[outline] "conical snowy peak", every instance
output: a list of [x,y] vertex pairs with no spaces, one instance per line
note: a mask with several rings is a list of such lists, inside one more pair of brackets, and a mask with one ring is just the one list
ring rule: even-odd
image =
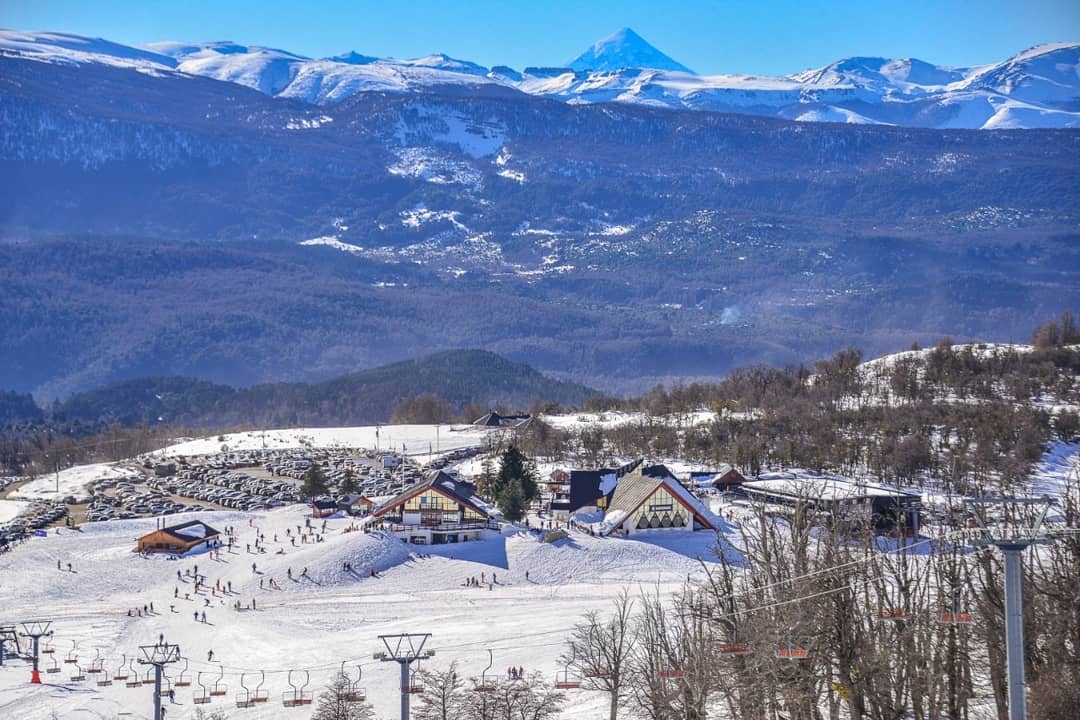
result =
[[624,28],[599,41],[567,65],[574,70],[588,70],[613,71],[628,68],[644,68],[693,73],[690,69],[658,50],[630,28]]

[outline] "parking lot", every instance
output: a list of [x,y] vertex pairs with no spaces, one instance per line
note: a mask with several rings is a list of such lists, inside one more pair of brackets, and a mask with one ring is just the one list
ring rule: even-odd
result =
[[307,450],[300,449],[239,451],[193,457],[183,457],[164,462],[146,457],[122,476],[93,481],[87,488],[91,499],[86,505],[77,504],[75,497],[66,497],[64,503],[34,502],[14,520],[0,524],[0,544],[5,544],[62,521],[66,523],[95,522],[198,511],[229,509],[250,511],[278,507],[302,501],[299,489],[306,471],[316,462],[320,464],[327,482],[328,491],[325,499],[337,500],[343,496],[342,483],[350,473],[358,495],[375,500],[392,496],[421,479],[424,473],[476,454],[480,449],[464,448],[422,466],[396,455],[359,449]]

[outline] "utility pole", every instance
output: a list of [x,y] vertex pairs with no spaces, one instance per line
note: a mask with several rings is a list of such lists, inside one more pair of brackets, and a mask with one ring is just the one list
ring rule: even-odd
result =
[[52,632],[50,629],[51,621],[28,621],[22,623],[23,631],[23,635],[32,639],[32,671],[31,684],[41,684],[41,680],[38,666],[39,656],[39,639],[42,637],[52,636]]
[[[983,498],[966,500],[965,505],[969,506],[979,527],[976,536],[969,541],[976,546],[995,546],[1002,552],[1005,568],[1005,616],[1009,720],[1026,720],[1027,709],[1025,674],[1022,581],[1022,554],[1030,545],[1054,543],[1054,536],[1042,529],[1047,513],[1053,502],[1047,495],[1040,498]],[[997,508],[998,512],[992,515],[986,514],[989,508]]]
[[410,679],[410,667],[412,663],[436,655],[434,650],[423,651],[423,647],[431,633],[416,634],[380,635],[379,639],[383,642],[387,651],[374,653],[374,659],[386,662],[396,662],[400,665],[401,687],[401,720],[409,720],[409,697],[413,689]]
[[145,658],[139,660],[139,664],[152,664],[155,669],[154,694],[154,720],[162,720],[161,701],[161,679],[164,666],[169,663],[178,662],[180,655],[179,645],[165,643],[163,638],[158,644],[139,646]]

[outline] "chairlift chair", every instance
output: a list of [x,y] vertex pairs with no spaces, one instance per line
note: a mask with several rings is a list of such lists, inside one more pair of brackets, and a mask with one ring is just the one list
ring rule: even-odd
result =
[[43,645],[39,651],[42,654],[48,654],[50,655],[55,653],[55,650],[50,640],[46,639]]
[[485,673],[493,667],[493,656],[492,651],[488,648],[489,658],[489,663],[487,667],[482,670],[481,678],[479,683],[477,683],[473,689],[476,692],[489,693],[496,692],[497,686],[494,680],[488,680]]
[[219,665],[219,677],[215,682],[209,693],[209,696],[214,697],[219,697],[227,695],[227,686],[220,683],[224,674],[224,667]]
[[262,687],[265,681],[265,672],[260,669],[260,679],[252,695],[252,700],[256,703],[263,703],[267,702],[269,698],[269,694],[267,690],[263,690]]
[[606,678],[610,677],[610,672],[606,667],[594,666],[585,669],[583,673],[584,677],[589,678]]
[[75,640],[72,640],[72,649],[68,653],[64,660],[64,663],[69,664],[76,664],[78,659],[77,650],[77,644]]
[[898,622],[908,619],[908,614],[904,608],[896,607],[883,607],[878,610],[876,620],[890,622]]
[[242,692],[237,693],[235,697],[236,708],[249,708],[254,706],[254,702],[251,689],[249,689],[246,683],[246,677],[247,673],[241,673],[240,684],[243,689]]
[[86,672],[92,673],[98,676],[96,682],[97,686],[103,687],[112,685],[112,680],[104,668],[105,659],[100,656],[100,650],[97,648],[96,653],[97,657],[92,662],[91,668]]
[[86,677],[85,673],[82,667],[77,663],[75,663],[73,673],[70,677],[70,681],[77,682],[84,681]]
[[161,685],[158,694],[159,698],[168,698],[170,691],[172,691],[173,687],[171,679],[162,672],[161,679]]
[[968,625],[973,624],[973,614],[969,612],[962,612],[958,613],[950,612],[943,612],[939,614],[938,622],[942,624],[959,625]]
[[[366,700],[366,690],[360,686],[362,678],[362,668],[357,664],[358,675],[355,682],[349,681],[349,688],[344,697],[347,702],[362,702]],[[348,681],[348,677],[345,671],[345,663],[343,660],[340,673],[342,678]]]
[[682,670],[675,668],[666,668],[660,670],[660,677],[663,679],[676,679],[681,678],[685,675]]
[[60,673],[60,663],[52,655],[48,658],[52,664],[46,668],[45,672],[51,674]]
[[127,681],[129,676],[125,670],[125,668],[127,661],[126,654],[122,654],[122,659],[116,671],[113,676],[112,680],[119,682]]
[[969,625],[973,623],[973,614],[969,611],[960,607],[960,593],[958,589],[953,591],[950,610],[939,613],[938,618],[938,622],[942,624],[955,625]]
[[188,673],[189,661],[185,656],[184,661],[184,667],[178,675],[173,684],[177,687],[187,687],[191,686],[191,677]]
[[422,694],[426,688],[424,686],[420,681],[417,670],[412,670],[409,675],[408,684],[402,688],[402,692],[410,694]]
[[796,622],[788,628],[786,635],[786,642],[778,647],[775,654],[778,659],[793,661],[799,661],[807,659],[809,654],[807,649],[797,645],[793,641],[793,636],[795,632],[801,624],[801,607],[797,607]]
[[137,669],[134,664],[135,662],[134,658],[128,660],[130,673],[130,679],[125,684],[127,688],[137,688],[141,686],[142,682]]
[[[288,683],[293,690],[284,692],[282,698],[284,707],[298,707],[312,704],[312,692],[305,689],[309,683],[309,671],[305,670],[300,671],[296,670],[289,670],[288,677]],[[302,684],[299,683],[300,673],[303,673],[304,679]],[[294,672],[297,678],[296,682],[293,681]]]
[[738,627],[735,620],[722,617],[716,617],[716,619],[728,625],[731,629],[731,640],[728,642],[718,642],[716,645],[716,650],[719,654],[732,656],[750,654],[751,649],[749,644],[739,640]]
[[193,696],[193,704],[209,704],[211,701],[209,690],[206,685],[202,682],[201,677],[203,673],[201,671],[197,673],[196,682],[200,686],[200,691]]

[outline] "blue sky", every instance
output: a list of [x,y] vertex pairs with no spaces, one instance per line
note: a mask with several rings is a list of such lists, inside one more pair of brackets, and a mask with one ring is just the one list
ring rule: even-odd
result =
[[1076,0],[990,0],[958,2],[952,0],[842,1],[732,0],[725,2],[602,0],[520,2],[431,0],[184,0],[168,2],[141,0],[0,0],[0,27],[30,30],[55,30],[103,37],[130,45],[159,40],[225,40],[275,47],[317,57],[354,50],[367,55],[413,57],[439,52],[488,65],[561,65],[607,34],[627,25],[677,60],[702,73],[786,74],[854,55],[910,56],[941,64],[968,65],[995,62],[1037,43],[1080,40],[1080,3]]

